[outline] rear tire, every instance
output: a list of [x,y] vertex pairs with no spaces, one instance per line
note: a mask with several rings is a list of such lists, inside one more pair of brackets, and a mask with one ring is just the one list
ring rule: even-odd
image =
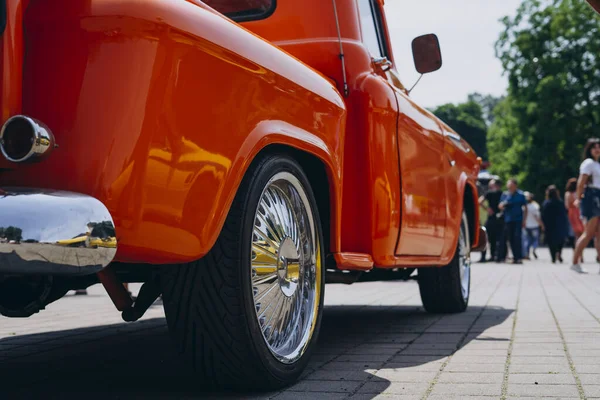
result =
[[418,278],[420,293],[423,305],[426,311],[432,313],[457,313],[465,311],[468,305],[470,293],[470,282],[471,278],[470,269],[470,252],[471,244],[469,236],[469,227],[466,213],[463,212],[458,243],[454,258],[448,265],[441,267],[436,267],[422,268],[418,270]]
[[291,158],[274,154],[254,163],[243,180],[217,242],[206,256],[196,262],[164,268],[161,278],[164,307],[170,331],[179,351],[205,385],[241,389],[274,390],[290,384],[297,380],[307,365],[319,333],[324,293],[324,274],[323,241],[316,202],[308,180],[298,164]]

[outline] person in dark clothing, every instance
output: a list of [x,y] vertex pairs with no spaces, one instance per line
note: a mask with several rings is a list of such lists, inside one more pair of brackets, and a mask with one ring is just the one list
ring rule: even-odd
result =
[[[488,218],[485,225],[487,230],[490,252],[491,260],[494,261],[498,260],[499,256],[497,252],[498,244],[503,228],[503,217],[499,205],[502,194],[499,184],[496,180],[491,180],[488,185],[488,192],[479,198],[480,205],[485,207],[488,214]],[[482,261],[486,261],[485,252],[482,255]]]
[[500,200],[499,209],[503,211],[505,225],[501,241],[500,257],[500,261],[504,261],[507,253],[506,244],[506,237],[510,243],[513,256],[513,264],[521,264],[522,252],[522,234],[527,214],[527,202],[524,193],[518,189],[517,181],[513,178],[507,182],[507,191],[502,194]]
[[546,242],[550,251],[553,264],[557,261],[562,262],[562,249],[569,233],[569,223],[568,214],[564,204],[560,197],[559,192],[555,185],[550,185],[546,191],[546,199],[542,206],[542,219],[545,229]]

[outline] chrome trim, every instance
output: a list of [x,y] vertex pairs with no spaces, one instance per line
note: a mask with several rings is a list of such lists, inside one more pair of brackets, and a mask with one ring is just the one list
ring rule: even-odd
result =
[[[55,139],[49,128],[41,122],[35,119],[22,115],[16,115],[7,120],[0,131],[0,150],[5,158],[9,161],[17,163],[32,162],[39,161],[49,155],[52,150],[56,147]],[[29,134],[31,137],[31,147],[25,155],[18,158],[13,158],[5,149],[4,137],[13,124],[17,122],[23,122],[27,124],[30,130]]]
[[386,57],[373,57],[372,60],[373,64],[381,68],[384,72],[387,71],[392,68],[393,65],[391,61]]
[[338,14],[336,0],[332,0],[335,20],[336,22],[336,26],[338,38],[339,48],[340,50],[339,57],[341,61],[343,82],[343,93],[346,98],[349,93],[349,88],[347,76],[345,56],[343,45]]
[[487,250],[488,244],[489,242],[486,228],[484,227],[480,227],[479,232],[479,237],[478,246],[471,249],[473,250],[470,251],[477,252],[483,252]]
[[458,146],[464,151],[468,153],[472,150],[467,146],[465,146],[465,144],[461,136],[453,132],[448,131],[444,129],[443,132],[444,136],[449,138],[455,141]]
[[444,130],[444,135],[453,139],[457,141],[462,142],[462,138],[457,134],[446,130]]
[[310,343],[317,321],[321,292],[321,277],[322,271],[320,246],[313,213],[309,200],[299,180],[289,172],[281,172],[272,177],[263,191],[255,215],[252,239],[251,264],[251,275],[254,304],[258,321],[265,343],[275,358],[284,364],[291,364],[301,358]]
[[106,207],[98,200],[92,197],[71,192],[26,188],[0,188],[0,228],[16,227],[21,230],[20,234],[13,230],[8,236],[5,230],[0,236],[0,274],[82,275],[92,274],[100,271],[112,261],[116,253],[117,243],[112,217]]

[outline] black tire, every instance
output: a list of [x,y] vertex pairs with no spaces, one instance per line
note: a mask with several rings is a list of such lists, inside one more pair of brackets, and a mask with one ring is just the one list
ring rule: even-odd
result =
[[[284,155],[269,155],[253,163],[242,182],[217,242],[206,256],[195,262],[164,268],[161,277],[164,307],[170,332],[179,352],[191,367],[204,386],[246,390],[272,390],[286,386],[296,381],[306,367],[318,337],[322,313],[324,286],[324,264],[323,239],[316,202],[309,182],[298,163]],[[310,293],[318,293],[310,310],[316,318],[311,318],[312,333],[300,358],[292,362],[281,362],[268,346],[260,324],[265,324],[264,317],[259,324],[255,300],[257,288],[255,268],[251,265],[256,257],[253,245],[257,207],[270,180],[282,173],[288,173],[294,176],[301,185],[312,212],[316,246],[313,254],[314,264],[308,270],[321,272]],[[283,289],[277,287],[280,277],[280,270],[275,268],[273,285],[275,291]],[[309,320],[305,315],[298,318],[299,324]],[[287,259],[284,271],[288,271]],[[273,324],[273,331],[278,328]]]
[[[448,265],[441,267],[436,267],[420,268],[418,271],[418,280],[420,293],[423,305],[426,311],[432,313],[457,313],[465,311],[468,305],[470,293],[470,249],[471,245],[469,235],[469,229],[467,215],[463,212],[461,224],[461,231],[454,258]],[[461,274],[461,251],[466,255],[467,271],[462,273],[467,273],[466,284],[466,295],[463,291],[463,282]]]

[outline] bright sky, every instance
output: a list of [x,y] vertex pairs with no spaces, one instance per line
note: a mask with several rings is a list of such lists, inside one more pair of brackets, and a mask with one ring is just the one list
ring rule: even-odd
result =
[[442,51],[443,67],[438,71],[424,76],[411,95],[420,105],[430,108],[449,102],[455,103],[465,101],[469,93],[478,92],[485,94],[500,95],[506,93],[507,79],[502,74],[501,64],[495,57],[494,44],[503,28],[498,20],[506,15],[514,15],[522,0],[386,0],[385,8],[395,57],[399,73],[405,86],[411,87],[419,76],[414,67],[411,49],[411,42],[413,38],[426,33],[437,33]]

